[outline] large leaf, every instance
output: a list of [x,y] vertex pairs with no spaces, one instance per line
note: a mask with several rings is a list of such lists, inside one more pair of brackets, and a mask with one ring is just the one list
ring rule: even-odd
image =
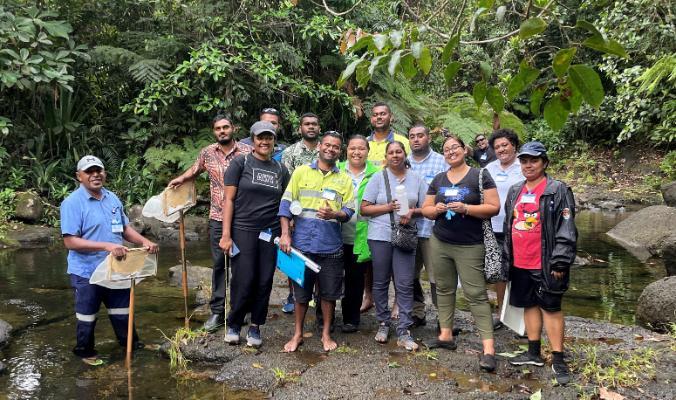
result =
[[536,35],[542,32],[546,29],[547,23],[543,19],[538,17],[528,19],[521,24],[519,32],[519,36],[523,39]]
[[416,76],[418,72],[415,66],[415,59],[411,53],[408,53],[401,58],[400,64],[402,68],[402,71],[407,79],[411,79]]
[[429,74],[430,71],[432,66],[432,56],[429,48],[425,46],[422,51],[420,58],[418,59],[418,63],[421,69],[425,75]]
[[479,0],[478,2],[478,6],[481,7],[489,9],[492,8],[495,2],[495,0]]
[[581,64],[570,66],[569,72],[569,76],[574,86],[578,89],[585,101],[595,108],[598,108],[602,102],[604,97],[604,91],[602,83],[599,76],[591,67]]
[[472,95],[474,99],[475,103],[478,109],[481,105],[482,105],[486,97],[487,90],[487,86],[485,82],[481,80],[481,82],[476,83],[473,89]]
[[350,63],[346,68],[341,74],[337,82],[337,87],[342,87],[345,83],[353,74],[358,65],[364,61],[366,61],[362,58],[360,58]]
[[620,43],[612,39],[605,39],[601,36],[596,35],[586,39],[581,43],[585,46],[608,54],[612,54],[626,59],[630,59],[628,54]]
[[480,69],[482,76],[485,81],[489,80],[493,73],[493,69],[492,67],[489,63],[485,62],[481,61],[483,62],[480,62]]
[[397,50],[393,52],[392,51],[390,60],[388,64],[388,71],[391,76],[394,76],[399,65],[401,59],[401,55],[403,51],[404,50]]
[[454,50],[458,45],[460,41],[460,34],[458,33],[449,39],[442,52],[442,55],[441,60],[443,64],[445,64],[449,62],[451,58],[452,54]]
[[69,39],[69,33],[71,33],[73,29],[69,24],[63,21],[41,21],[40,25],[52,36],[60,37],[65,39]]
[[575,27],[584,29],[591,33],[595,36],[599,36],[601,37],[603,36],[601,32],[592,24],[589,22],[585,20],[578,20],[576,23]]
[[374,40],[372,35],[365,35],[358,39],[348,50],[348,51],[353,53],[365,48],[369,47],[373,45]]
[[391,43],[394,48],[398,48],[401,46],[403,37],[403,32],[400,30],[394,30],[389,33],[389,38]]
[[507,93],[507,97],[510,101],[517,97],[520,93],[524,90],[537,79],[540,73],[540,70],[531,66],[524,62],[521,62],[519,69],[519,73],[513,77],[508,86]]
[[564,126],[566,121],[568,117],[569,111],[564,103],[561,99],[560,96],[556,95],[547,102],[544,107],[544,117],[550,128],[556,131],[560,130]]
[[386,35],[380,34],[377,34],[373,35],[373,42],[376,48],[380,51],[382,51],[385,46],[386,46],[388,41],[388,37]]
[[573,47],[572,48],[562,49],[557,52],[553,59],[552,66],[555,73],[557,77],[562,78],[566,73],[571,63],[572,59],[576,53],[577,48]]
[[370,64],[369,69],[368,67],[368,72],[372,77],[375,72],[376,69],[386,56],[387,55],[379,55],[381,56],[374,57]]
[[411,52],[413,56],[415,59],[419,59],[421,57],[423,49],[423,43],[418,41],[411,43]]
[[369,74],[369,70],[370,66],[368,62],[365,62],[358,65],[356,69],[356,74],[355,74],[359,89],[360,88],[365,88],[370,80],[371,78],[371,74]]
[[449,63],[444,70],[444,76],[446,84],[449,88],[452,84],[454,79],[462,65],[460,62],[456,61]]
[[531,95],[530,102],[530,109],[533,114],[537,116],[541,115],[541,107],[545,92],[546,92],[546,87],[542,86],[543,87],[538,87],[534,89]]
[[496,113],[500,113],[504,108],[504,98],[502,94],[499,89],[495,86],[490,86],[486,94],[486,100]]

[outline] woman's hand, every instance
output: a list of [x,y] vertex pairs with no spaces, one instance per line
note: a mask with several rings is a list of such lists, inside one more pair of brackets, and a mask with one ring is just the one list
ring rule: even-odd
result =
[[400,205],[398,201],[396,199],[389,203],[387,203],[388,208],[388,212],[395,212],[399,210],[400,209]]
[[454,212],[460,214],[466,214],[467,209],[467,205],[465,203],[459,202],[450,202],[452,203],[448,203],[448,209],[449,209]]
[[413,216],[414,209],[410,209],[408,213],[406,215],[402,216],[400,216],[400,223],[406,225],[412,220]]
[[560,280],[564,278],[566,273],[564,272],[556,271],[552,271],[551,273],[555,279]]
[[448,210],[448,205],[442,202],[439,202],[435,204],[435,209],[437,216],[444,213]]
[[233,244],[231,237],[229,235],[227,236],[224,234],[219,242],[219,247],[223,250],[224,254],[229,255],[232,248],[232,244]]

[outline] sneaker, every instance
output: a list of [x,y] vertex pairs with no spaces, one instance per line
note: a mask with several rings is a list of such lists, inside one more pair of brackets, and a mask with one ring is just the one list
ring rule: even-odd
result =
[[518,366],[525,365],[531,365],[540,367],[544,365],[544,360],[538,355],[534,355],[528,352],[525,352],[514,357],[509,360],[510,364]]
[[282,308],[282,312],[286,314],[292,314],[295,310],[295,300],[293,294],[290,293],[287,298],[283,301]]
[[382,322],[379,326],[378,330],[374,338],[376,342],[383,344],[388,342],[389,334],[389,326],[383,323]]
[[240,328],[230,327],[228,327],[227,332],[225,336],[225,342],[230,343],[228,344],[234,345],[239,344],[240,340]]
[[494,355],[490,354],[482,354],[484,355],[480,356],[479,365],[481,369],[487,372],[491,372],[495,371],[496,367],[496,360]]
[[204,330],[209,333],[212,333],[218,330],[222,326],[223,326],[225,322],[225,318],[223,314],[217,313],[219,314],[212,314],[203,326]]
[[570,373],[567,365],[564,361],[563,363],[552,363],[552,370],[554,373],[556,381],[558,385],[567,385],[570,381]]
[[348,323],[344,323],[341,329],[342,333],[352,333],[357,332],[358,328],[358,326],[354,324]]
[[257,326],[251,325],[248,330],[246,338],[247,340],[247,346],[255,348],[259,348],[262,344],[262,340],[259,326]]
[[408,331],[404,334],[399,336],[397,340],[397,346],[402,347],[403,347],[408,351],[415,351],[417,350],[419,346],[411,336],[409,332]]
[[504,325],[502,321],[498,318],[493,318],[493,330],[497,330],[501,329]]

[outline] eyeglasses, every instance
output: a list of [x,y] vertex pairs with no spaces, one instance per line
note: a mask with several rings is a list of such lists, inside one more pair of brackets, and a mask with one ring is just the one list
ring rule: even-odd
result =
[[444,154],[450,153],[462,148],[464,147],[458,144],[454,144],[456,145],[453,145],[448,148],[444,148],[443,150]]
[[277,109],[273,108],[264,108],[261,110],[261,114],[270,114],[278,116],[280,116],[280,112]]
[[482,142],[486,140],[485,138],[477,138],[475,142],[478,143]]

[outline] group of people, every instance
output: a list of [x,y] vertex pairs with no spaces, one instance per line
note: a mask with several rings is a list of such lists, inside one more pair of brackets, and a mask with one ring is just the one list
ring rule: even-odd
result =
[[[250,145],[234,140],[235,124],[229,117],[217,114],[212,123],[216,143],[203,148],[193,166],[168,184],[174,188],[207,170],[211,192],[209,227],[214,266],[210,306],[212,314],[205,324],[206,331],[214,332],[227,321],[226,342],[239,344],[247,313],[251,315],[245,343],[256,348],[263,344],[260,327],[266,320],[278,249],[287,253],[294,247],[322,268],[318,273],[306,268],[303,286],[291,280],[285,308],[294,313],[295,326],[292,338],[283,346],[286,352],[295,352],[303,343],[304,320],[310,304],[315,301],[324,351],[332,351],[338,346],[333,336],[336,302],[341,300],[343,333],[358,331],[365,293],[375,305],[378,327],[374,340],[387,344],[394,318],[389,296],[390,283],[394,282],[397,345],[414,352],[420,346],[411,335],[411,328],[426,324],[425,298],[420,279],[424,267],[430,282],[432,301],[438,310],[438,336],[424,342],[428,348],[455,349],[454,313],[457,287],[460,282],[484,346],[478,363],[482,370],[493,371],[496,367],[493,331],[500,326],[490,309],[484,272],[486,230],[483,221],[489,219],[501,249],[505,282],[495,284],[501,305],[507,280],[511,281],[510,305],[524,308],[529,351],[509,361],[517,365],[544,365],[540,352],[540,339],[543,323],[552,348],[554,376],[561,385],[569,382],[569,372],[563,357],[563,316],[560,302],[567,285],[576,247],[575,209],[571,189],[546,174],[549,159],[545,147],[537,141],[520,145],[518,136],[508,128],[495,131],[485,143],[495,160],[478,169],[466,162],[471,150],[458,135],[446,134],[441,155],[431,148],[430,129],[420,122],[411,127],[405,137],[391,129],[392,111],[386,103],[376,103],[371,110],[372,131],[368,136],[354,135],[347,138],[335,131],[321,132],[318,115],[302,114],[299,127],[301,141],[281,150],[277,141],[282,116],[273,108],[265,108],[250,129]],[[77,177],[83,185],[62,204],[62,230],[69,252],[69,270],[75,291],[78,326],[77,354],[87,358],[93,354],[93,334],[80,334],[80,327],[99,309],[89,308],[83,318],[77,305],[83,301],[76,281],[88,278],[87,271],[70,267],[80,258],[123,252],[122,238],[157,251],[157,246],[131,229],[118,199],[102,187],[106,174],[99,159],[96,163],[79,163]],[[230,311],[225,315],[225,256],[230,257]],[[96,221],[89,221],[93,214],[76,208],[100,210]],[[126,342],[126,330],[115,329],[121,344]],[[485,134],[476,137],[477,146],[484,146]],[[88,176],[99,177],[95,185]],[[345,148],[346,159],[338,161]]]

